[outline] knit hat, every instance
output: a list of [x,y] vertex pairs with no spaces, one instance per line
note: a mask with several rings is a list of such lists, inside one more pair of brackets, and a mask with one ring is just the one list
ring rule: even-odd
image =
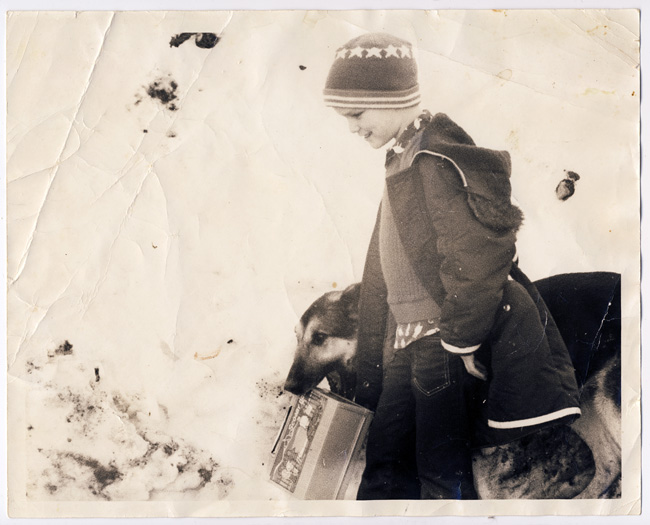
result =
[[325,102],[327,106],[345,108],[372,108],[379,109],[412,107],[420,102],[419,86],[417,80],[417,67],[410,43],[406,41],[385,33],[371,33],[353,39],[337,50],[334,62],[329,73],[324,91]]

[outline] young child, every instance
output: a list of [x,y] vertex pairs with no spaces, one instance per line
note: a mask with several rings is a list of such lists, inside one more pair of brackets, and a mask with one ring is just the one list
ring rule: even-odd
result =
[[[550,424],[571,421],[580,414],[576,381],[568,352],[542,299],[514,262],[516,233],[523,216],[511,201],[509,153],[477,147],[467,133],[442,113],[434,114],[421,110],[416,64],[410,43],[387,34],[367,34],[350,41],[337,50],[324,90],[325,102],[348,120],[350,131],[361,136],[374,149],[395,141],[386,154],[386,185],[365,265],[361,289],[356,402],[376,411],[368,438],[367,463],[358,495],[359,499],[475,499],[470,447],[502,444]],[[476,401],[487,384],[486,403]]]

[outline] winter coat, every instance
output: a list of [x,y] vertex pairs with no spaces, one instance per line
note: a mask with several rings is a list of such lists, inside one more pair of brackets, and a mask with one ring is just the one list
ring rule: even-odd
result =
[[[512,333],[511,313],[540,316],[534,320],[544,319],[544,343],[549,349],[543,376],[535,382],[554,384],[551,409],[577,405],[577,389],[568,353],[548,311],[530,281],[514,265],[516,232],[522,220],[521,211],[510,203],[510,161],[508,153],[479,148],[465,132],[445,115],[437,113],[405,144],[400,144],[387,155],[387,167],[393,161],[392,156],[399,154],[402,170],[387,178],[387,193],[396,221],[399,235],[410,262],[431,296],[441,308],[439,323],[441,339],[445,348],[453,353],[466,354],[477,350],[484,343],[490,343],[492,364],[498,370],[506,370],[514,342],[500,339],[494,328],[499,326],[499,333]],[[358,381],[355,401],[371,409],[375,409],[381,390],[383,354],[391,351],[395,325],[387,303],[387,291],[381,268],[378,243],[379,213],[365,263],[361,292],[357,363]],[[504,400],[493,400],[499,418],[525,419],[527,399],[522,407],[500,406]],[[425,200],[423,188],[425,184],[434,186],[434,202]]]

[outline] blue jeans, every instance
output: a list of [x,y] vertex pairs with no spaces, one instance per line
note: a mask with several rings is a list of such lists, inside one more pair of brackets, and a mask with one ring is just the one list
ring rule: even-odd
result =
[[366,466],[357,497],[361,500],[378,499],[476,499],[477,495],[473,484],[471,453],[470,449],[472,401],[477,380],[467,373],[460,357],[449,353],[440,345],[440,337],[436,334],[419,339],[403,349],[396,350],[384,365],[383,389],[369,433],[367,449]]

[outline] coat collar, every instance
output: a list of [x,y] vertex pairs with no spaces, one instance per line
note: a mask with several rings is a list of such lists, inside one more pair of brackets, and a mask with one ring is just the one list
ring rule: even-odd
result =
[[405,151],[406,147],[416,134],[423,130],[433,119],[433,115],[429,111],[425,109],[422,113],[411,122],[401,133],[397,138],[395,144],[387,150],[386,159],[386,164],[387,166],[396,155],[399,155]]

